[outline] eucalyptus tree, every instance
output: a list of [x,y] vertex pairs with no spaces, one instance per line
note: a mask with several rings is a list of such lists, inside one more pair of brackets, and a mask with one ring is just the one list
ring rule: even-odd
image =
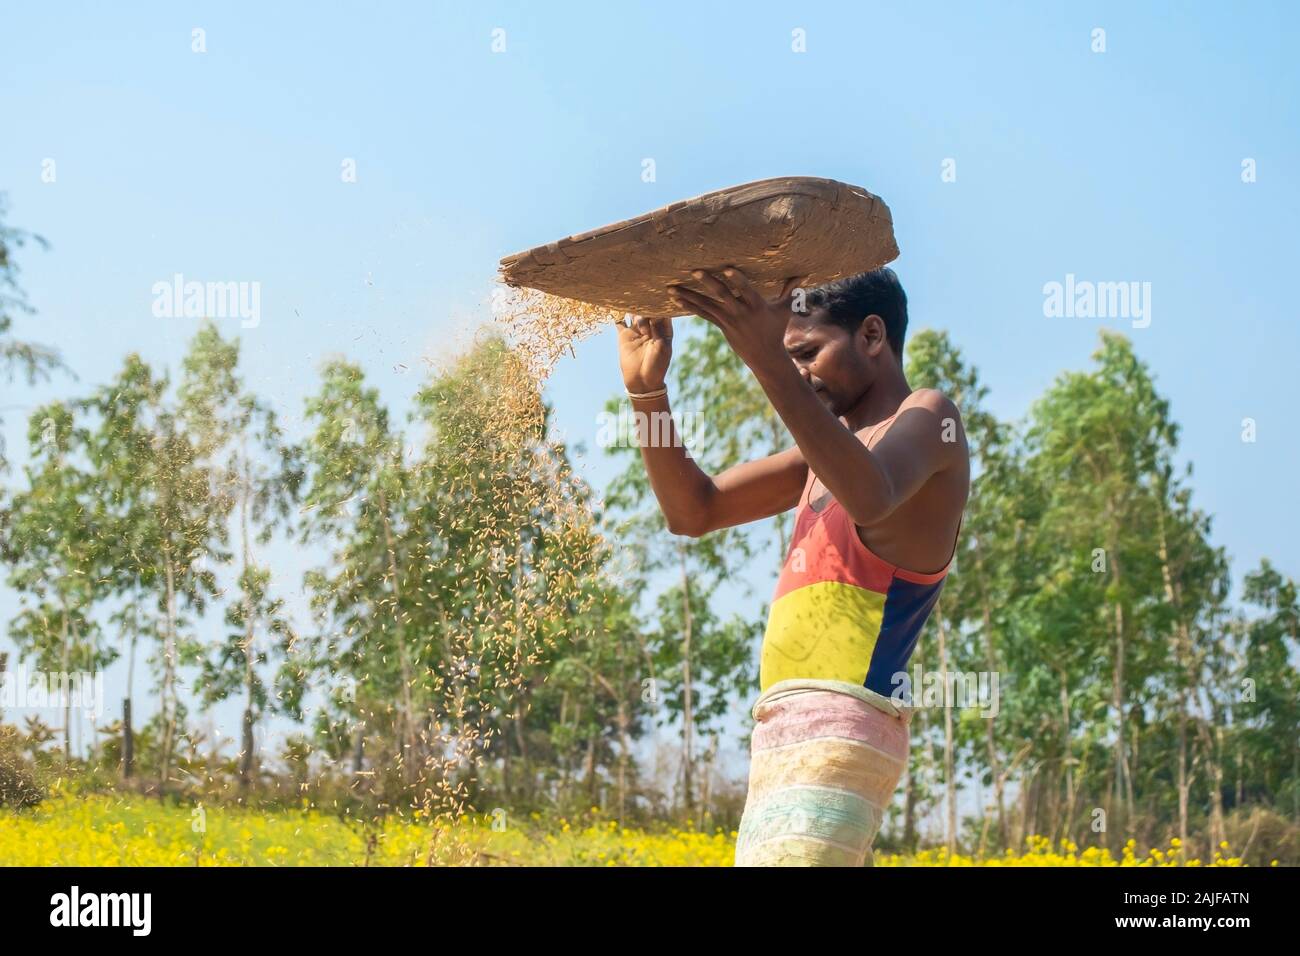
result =
[[[113,660],[116,653],[102,646],[96,607],[106,596],[105,581],[97,574],[96,555],[103,528],[94,526],[94,476],[86,470],[83,454],[86,433],[68,405],[58,402],[36,409],[29,422],[28,439],[27,487],[13,495],[9,508],[10,521],[4,552],[10,567],[8,582],[20,595],[20,610],[8,627],[22,660],[35,660],[39,671],[55,676],[51,687],[58,687],[63,711],[63,748],[65,761],[72,757],[71,729],[73,696],[84,699],[93,684],[93,675]],[[84,674],[91,674],[92,684],[86,688]]]
[[329,550],[328,564],[310,571],[305,579],[320,628],[305,646],[304,668],[326,677],[328,698],[317,729],[337,754],[341,735],[352,741],[354,772],[360,772],[367,738],[392,741],[394,762],[407,784],[414,778],[417,729],[413,689],[415,675],[412,646],[421,637],[411,625],[409,606],[416,598],[406,585],[411,557],[404,534],[410,477],[403,455],[403,434],[392,426],[376,389],[367,386],[361,368],[341,358],[324,364],[319,392],[307,398],[305,417],[312,429],[300,449],[305,475],[299,528],[303,540],[323,542]]
[[1231,587],[1226,554],[1211,544],[1211,517],[1193,506],[1191,488],[1174,470],[1174,444],[1163,445],[1151,490],[1155,505],[1155,536],[1153,542],[1159,562],[1163,602],[1157,625],[1169,650],[1169,664],[1163,685],[1168,691],[1155,710],[1159,724],[1173,725],[1172,748],[1178,836],[1190,848],[1192,802],[1198,767],[1203,767],[1208,786],[1197,790],[1209,793],[1211,850],[1223,836],[1223,764],[1216,739],[1219,728],[1210,711],[1209,701],[1222,695],[1211,684],[1208,668],[1218,654],[1224,636],[1214,624],[1225,617],[1223,606]]
[[87,435],[88,454],[103,507],[103,524],[110,538],[106,551],[107,575],[124,599],[153,601],[153,624],[147,631],[159,639],[159,653],[151,659],[158,677],[159,707],[158,770],[161,790],[166,790],[181,716],[177,685],[181,663],[198,659],[200,649],[189,614],[201,616],[218,589],[214,568],[229,560],[226,522],[231,508],[228,494],[214,493],[213,474],[197,452],[198,437],[190,433],[168,391],[168,378],[157,376],[137,354],[131,353],[116,377],[82,404],[97,422]]
[[[256,547],[267,545],[277,530],[290,524],[301,475],[292,447],[287,443],[272,409],[248,390],[238,372],[240,345],[238,340],[224,341],[213,323],[207,321],[196,334],[185,357],[178,393],[180,415],[194,442],[196,456],[211,475],[213,502],[230,503],[237,514],[239,549],[236,599],[227,604],[224,620],[230,630],[222,640],[204,649],[199,684],[206,705],[221,701],[242,690],[245,700],[241,729],[239,776],[241,790],[249,787],[255,755],[254,727],[273,705],[262,669],[273,656],[280,663],[279,683],[298,681],[297,671],[284,665],[290,660],[295,631],[284,612],[283,600],[271,596],[271,569],[257,560]],[[282,699],[288,704],[300,696],[290,687]],[[273,640],[259,643],[259,635],[265,633]]]
[[[1136,765],[1140,743],[1140,715],[1150,689],[1149,678],[1167,673],[1169,656],[1160,633],[1163,601],[1159,552],[1154,544],[1163,507],[1155,493],[1166,449],[1176,447],[1176,429],[1148,371],[1123,336],[1104,332],[1092,371],[1064,373],[1031,411],[1029,466],[1044,494],[1044,507],[1034,529],[1039,588],[1030,600],[1038,621],[1082,654],[1085,669],[1074,680],[1086,699],[1098,680],[1109,683],[1111,753],[1109,816],[1121,816],[1126,826],[1137,816]],[[1094,665],[1107,662],[1110,673],[1103,675]],[[1042,659],[1050,667],[1052,654]]]
[[1300,666],[1300,602],[1296,580],[1283,574],[1266,559],[1244,579],[1243,597],[1247,604],[1262,612],[1247,620],[1244,629],[1243,667],[1234,689],[1239,711],[1248,717],[1242,748],[1246,753],[1251,788],[1255,793],[1273,795],[1280,813],[1289,813],[1294,823],[1300,823]]

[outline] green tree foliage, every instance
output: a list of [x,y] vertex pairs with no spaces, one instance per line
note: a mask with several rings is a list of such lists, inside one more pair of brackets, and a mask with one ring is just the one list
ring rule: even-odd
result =
[[[302,473],[270,407],[247,391],[238,374],[239,343],[225,341],[210,321],[199,330],[184,361],[178,396],[181,417],[194,440],[196,454],[213,477],[215,499],[232,501],[238,528],[238,599],[227,604],[223,620],[229,629],[224,640],[204,647],[197,686],[206,707],[242,692],[245,700],[238,767],[241,789],[248,790],[255,762],[254,727],[269,710],[301,717],[303,677],[291,662],[295,632],[283,609],[283,599],[271,596],[271,570],[257,560],[256,548],[269,542],[278,526],[289,526]],[[264,676],[264,668],[273,657],[280,664],[273,701]]]
[[[51,348],[16,338],[12,331],[15,317],[21,314],[29,314],[33,311],[18,281],[19,268],[14,258],[15,253],[29,242],[45,248],[48,244],[39,236],[5,224],[6,205],[4,194],[0,192],[0,375],[9,387],[17,380],[25,381],[28,386],[47,377],[53,371],[64,367],[57,352]],[[2,436],[0,436],[0,472],[7,467]],[[5,410],[11,410],[7,403],[0,405],[0,424]]]
[[305,533],[331,548],[331,565],[313,571],[308,579],[321,628],[310,643],[315,668],[336,685],[318,729],[338,755],[351,751],[354,772],[362,773],[368,751],[379,765],[396,770],[395,786],[422,791],[424,803],[440,811],[461,806],[468,797],[473,767],[498,746],[494,740],[501,724],[513,720],[524,772],[528,774],[525,720],[538,669],[562,643],[577,644],[590,628],[599,545],[586,517],[587,491],[573,474],[563,450],[545,439],[545,416],[500,407],[517,393],[519,364],[500,340],[488,340],[438,375],[418,394],[412,424],[423,432],[419,449],[397,428],[357,368],[340,361],[325,366],[321,391],[307,403],[314,430],[302,450],[308,476],[304,499]]
[[139,631],[157,638],[160,647],[152,660],[158,680],[160,742],[157,755],[160,786],[167,787],[182,717],[178,680],[182,664],[202,656],[202,646],[194,629],[209,600],[218,593],[215,569],[229,560],[227,522],[233,498],[198,452],[203,436],[192,433],[170,393],[167,377],[157,377],[139,355],[131,354],[113,382],[96,390],[81,406],[96,422],[88,431],[87,454],[95,473],[98,525],[105,531],[98,548],[110,579],[126,601],[147,601],[147,624]]
[[18,648],[21,662],[32,662],[38,671],[58,677],[64,720],[62,731],[64,759],[72,758],[73,674],[93,674],[114,660],[116,652],[103,646],[96,606],[106,595],[105,583],[97,571],[101,528],[94,522],[95,477],[86,470],[84,458],[85,431],[75,423],[73,410],[59,402],[36,410],[29,423],[29,463],[25,468],[28,488],[14,495],[9,505],[10,525],[5,547],[11,568],[7,582],[20,594],[20,610],[9,626],[9,634]]

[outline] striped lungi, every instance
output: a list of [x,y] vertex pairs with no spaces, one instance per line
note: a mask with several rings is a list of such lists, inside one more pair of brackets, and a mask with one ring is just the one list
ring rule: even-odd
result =
[[872,845],[908,757],[911,708],[858,685],[828,680],[785,680],[772,685],[755,703],[748,794],[738,832],[735,862],[736,866],[873,866]]

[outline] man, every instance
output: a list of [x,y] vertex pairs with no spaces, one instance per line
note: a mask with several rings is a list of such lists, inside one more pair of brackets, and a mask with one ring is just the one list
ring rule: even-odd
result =
[[[736,865],[872,865],[872,842],[906,764],[911,706],[899,693],[913,649],[951,565],[969,488],[969,456],[959,413],[952,401],[933,389],[911,390],[901,366],[908,314],[905,295],[892,269],[864,273],[804,292],[790,279],[777,301],[766,301],[737,269],[692,273],[703,291],[671,287],[673,302],[716,325],[755,377],[796,443],[792,448],[711,477],[703,472],[676,441],[640,444],[651,485],[671,531],[694,537],[798,508],[791,546],[778,580],[762,648],[748,797],[737,841]],[[671,357],[672,321],[631,316],[618,326],[620,364],[630,398],[640,412],[669,412],[665,379]]]

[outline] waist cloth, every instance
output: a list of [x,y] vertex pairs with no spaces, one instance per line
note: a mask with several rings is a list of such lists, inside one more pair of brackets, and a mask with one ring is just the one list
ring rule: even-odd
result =
[[761,694],[751,710],[756,723],[752,736],[748,794],[738,831],[735,861],[736,866],[873,866],[872,846],[885,812],[907,763],[913,707],[853,683],[823,679],[790,679],[777,682]]

